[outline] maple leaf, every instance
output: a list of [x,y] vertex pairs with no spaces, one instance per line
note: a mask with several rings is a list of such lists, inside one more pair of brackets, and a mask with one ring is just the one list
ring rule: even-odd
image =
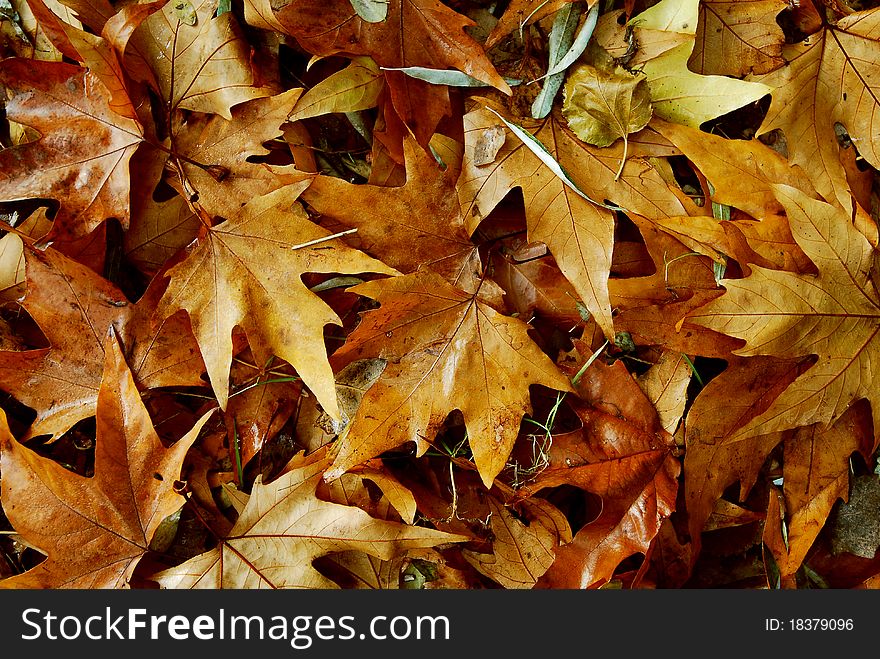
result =
[[3,475],[2,505],[6,516],[28,544],[49,555],[47,559],[23,574],[0,581],[0,588],[117,588],[126,586],[140,558],[145,554],[160,523],[183,505],[184,500],[174,489],[184,457],[212,412],[206,413],[187,434],[169,449],[165,449],[154,429],[124,358],[120,345],[111,331],[105,344],[106,361],[98,399],[95,474],[91,479],[69,471],[49,458],[42,457],[18,444],[9,431],[4,413],[0,410],[0,465]]
[[458,167],[448,162],[446,172],[442,171],[432,156],[419,149],[412,138],[404,142],[406,162],[406,183],[398,188],[375,185],[355,185],[334,177],[317,176],[301,197],[317,211],[356,229],[361,248],[403,273],[413,272],[421,266],[429,267],[454,282],[470,280],[465,270],[475,256],[474,248],[463,225],[460,207],[456,200],[454,188]]
[[[783,501],[771,491],[763,540],[774,556],[783,587],[796,587],[795,575],[820,532],[838,499],[849,500],[850,455],[860,450],[865,455],[870,455],[873,449],[873,436],[870,415],[863,406],[852,406],[831,428],[823,429],[815,425],[800,429],[785,441],[783,461]],[[783,537],[781,525],[783,518],[787,529]]]
[[[249,161],[249,159],[270,153],[262,144],[282,135],[281,127],[303,90],[296,88],[282,93],[241,103],[232,109],[230,117],[200,115],[188,118],[187,122],[176,130],[172,139],[173,153],[168,158],[180,172],[180,180],[170,182],[186,199],[196,192],[199,206],[212,217],[232,218],[248,199],[274,191],[286,183],[292,183],[301,178],[283,166],[272,171],[266,165]],[[217,169],[222,170],[222,176],[217,176]]]
[[783,65],[782,49],[786,39],[775,19],[788,4],[783,0],[703,0],[699,6],[699,15],[695,38],[695,45],[687,64],[691,70],[702,75],[714,74],[741,77],[749,73],[758,74],[766,73]]
[[376,383],[367,391],[347,432],[338,440],[340,447],[332,468],[325,477],[332,479],[368,459],[410,441],[415,441],[420,456],[449,413],[456,408],[463,414],[474,461],[487,488],[503,468],[516,439],[523,415],[531,410],[528,387],[535,383],[566,392],[571,389],[568,381],[527,335],[528,326],[520,320],[504,316],[474,294],[467,294],[427,270],[404,276],[355,286],[352,291],[379,301],[380,309],[367,312],[344,346],[332,356],[335,363],[343,364],[357,359],[380,357],[389,362]]
[[204,371],[195,343],[181,318],[170,318],[155,325],[150,322],[161,292],[161,283],[156,281],[136,305],[131,305],[118,288],[86,267],[49,248],[44,253],[29,248],[25,252],[27,291],[22,304],[46,335],[51,347],[24,351],[0,351],[0,369],[4,389],[37,411],[37,416],[27,433],[26,438],[49,433],[54,440],[80,420],[95,414],[105,357],[103,338],[108,328],[114,326],[129,356],[137,384],[142,389],[169,386],[198,386],[203,384],[199,375]]
[[261,87],[251,65],[250,47],[244,38],[233,14],[228,12],[214,18],[216,3],[206,0],[194,5],[196,20],[195,25],[189,25],[177,18],[172,2],[143,22],[130,38],[131,46],[143,53],[152,68],[154,79],[145,81],[154,84],[168,105],[168,110],[185,109],[220,115],[228,120],[232,120],[231,107],[246,101],[269,95],[269,88]]
[[94,73],[69,64],[11,58],[0,62],[0,82],[13,97],[6,103],[6,115],[11,120],[28,125],[40,133],[40,140],[0,150],[0,184],[2,201],[42,198],[57,199],[60,203],[53,228],[45,241],[69,239],[86,235],[109,217],[116,217],[124,226],[128,226],[130,185],[128,163],[138,145],[143,141],[143,131],[136,121],[113,111],[109,92]]
[[235,525],[219,546],[176,567],[155,574],[151,577],[167,588],[336,588],[336,584],[316,570],[312,564],[315,559],[335,552],[358,551],[386,560],[405,549],[465,541],[467,537],[373,518],[356,506],[329,502],[317,497],[316,490],[321,485],[323,472],[329,465],[329,459],[319,454],[297,462],[276,480],[266,484],[258,477],[251,494]]
[[237,325],[244,329],[257,360],[262,364],[273,354],[290,363],[330,416],[339,418],[332,372],[326,356],[323,333],[325,324],[342,324],[337,314],[306,287],[299,277],[306,272],[347,274],[367,272],[397,274],[395,270],[336,240],[328,240],[329,232],[310,222],[301,206],[294,200],[309,183],[310,178],[303,182],[280,188],[272,193],[250,200],[235,217],[209,229],[191,248],[188,257],[167,272],[170,282],[161,303],[160,313],[167,317],[184,308],[188,313],[206,365],[210,381],[221,407],[226,409],[232,351],[232,330]]
[[651,125],[680,149],[697,167],[713,186],[712,200],[740,209],[759,220],[771,214],[784,212],[784,208],[777,200],[771,188],[772,184],[780,183],[794,187],[811,196],[815,196],[813,185],[802,168],[790,162],[778,153],[758,140],[733,140],[710,134],[697,129],[655,119]]
[[695,557],[701,545],[701,533],[717,502],[731,483],[740,482],[740,500],[744,500],[758,478],[759,471],[770,453],[786,436],[785,431],[751,436],[739,442],[730,442],[726,439],[746,422],[766,409],[770,402],[795,379],[802,368],[799,363],[770,357],[745,357],[729,356],[726,370],[709,382],[696,398],[685,419],[685,438],[687,449],[684,462],[684,489],[690,536],[695,546]]
[[872,365],[878,360],[880,325],[880,299],[870,276],[873,248],[850,222],[848,214],[838,208],[810,198],[791,186],[773,185],[773,191],[786,210],[793,237],[818,268],[818,277],[768,270],[752,265],[752,273],[747,279],[722,281],[727,293],[690,316],[693,322],[746,341],[746,346],[735,352],[742,355],[774,355],[788,359],[816,355],[819,361],[784,391],[768,409],[730,436],[727,441],[738,441],[755,434],[763,434],[816,423],[829,424],[837,420],[854,401],[866,397],[871,403],[875,421],[880,422],[880,399],[871,384]]
[[[610,268],[614,226],[613,216],[609,210],[591,203],[565,183],[518,139],[509,135],[492,163],[480,166],[473,164],[477,140],[481,132],[498,125],[498,118],[485,109],[477,109],[465,115],[465,157],[457,192],[471,233],[513,188],[519,187],[523,192],[529,240],[545,242],[558,265],[607,336],[614,336],[607,280]],[[584,193],[600,202],[607,199],[624,208],[654,218],[669,215],[689,214],[685,205],[646,161],[633,156],[626,160],[619,179],[614,181],[622,158],[622,146],[602,149],[593,148],[578,140],[564,122],[552,116],[543,121],[525,123],[524,127],[538,139]]]
[[[538,582],[538,587],[567,588],[586,588],[609,580],[620,561],[634,554],[646,552],[662,523],[674,510],[680,465],[672,455],[672,438],[662,427],[653,406],[620,360],[609,367],[595,360],[584,372],[576,387],[579,398],[569,398],[569,402],[583,424],[583,431],[555,437],[549,452],[548,466],[532,481],[518,490],[517,498],[531,496],[545,488],[564,484],[579,487],[602,497],[602,511],[598,517],[575,532],[573,540],[557,549],[554,563]],[[561,367],[565,372],[578,373],[590,351],[583,343],[575,342],[576,351],[567,357]]]
[[771,88],[771,105],[757,133],[765,133],[778,128],[786,134],[790,160],[806,171],[819,193],[830,203],[837,203],[847,211],[853,208],[844,168],[841,163],[835,125],[841,123],[864,159],[875,168],[880,167],[880,155],[874,137],[880,129],[878,66],[875,56],[880,38],[880,7],[842,17],[836,24],[827,23],[817,32],[798,43],[785,46],[783,54],[787,62],[786,66],[766,75],[751,78]]
[[519,502],[520,515],[527,523],[522,521],[494,498],[490,496],[488,503],[491,513],[490,521],[493,537],[493,551],[491,555],[468,551],[463,552],[464,557],[481,572],[507,588],[532,588],[554,562],[557,547],[572,541],[571,530],[565,516],[549,502],[536,498]]

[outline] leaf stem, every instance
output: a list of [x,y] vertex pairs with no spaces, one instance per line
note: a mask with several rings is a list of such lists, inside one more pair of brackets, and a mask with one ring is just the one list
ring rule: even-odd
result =
[[627,159],[628,147],[628,140],[626,135],[624,135],[623,140],[624,146],[623,153],[619,167],[614,179],[615,182],[618,181],[621,175]]
[[354,228],[319,238],[299,244],[291,246],[290,250],[296,250],[311,246],[357,232],[358,228]]

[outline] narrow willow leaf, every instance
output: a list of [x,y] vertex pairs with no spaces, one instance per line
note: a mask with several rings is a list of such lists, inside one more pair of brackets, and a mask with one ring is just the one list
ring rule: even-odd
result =
[[[580,6],[570,2],[557,12],[551,30],[549,40],[549,69],[555,66],[562,58],[564,53],[570,49],[573,43],[575,30],[581,14]],[[533,119],[542,119],[548,115],[552,108],[553,102],[564,80],[564,73],[559,73],[547,78],[539,94],[533,103],[531,110]]]
[[582,54],[592,36],[598,20],[599,14],[599,3],[597,2],[590,10],[587,15],[585,22],[570,48],[563,58],[553,66],[549,70],[545,75],[538,78],[532,82],[536,82],[543,79],[560,73],[564,73]]
[[385,20],[388,10],[388,0],[349,0],[352,6],[360,18],[369,23],[379,23]]
[[[481,87],[492,86],[487,83],[479,80],[457,70],[446,70],[415,66],[413,67],[381,67],[382,70],[400,71],[409,76],[432,84],[452,86],[453,87]],[[521,80],[504,78],[508,85],[513,86],[520,84]]]
[[486,109],[498,116],[501,120],[546,167],[550,170],[578,195],[595,205],[612,210],[625,211],[621,207],[596,201],[579,189],[562,167],[547,150],[545,146],[530,133],[519,126],[510,122],[493,109],[487,107]]

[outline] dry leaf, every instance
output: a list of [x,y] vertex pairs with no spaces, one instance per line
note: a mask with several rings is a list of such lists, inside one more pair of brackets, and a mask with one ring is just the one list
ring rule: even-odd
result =
[[125,588],[139,560],[148,549],[155,532],[163,520],[182,506],[185,500],[174,489],[184,457],[212,412],[206,413],[187,434],[170,449],[164,448],[144,407],[117,340],[111,331],[105,346],[107,357],[97,404],[97,436],[95,454],[95,474],[91,479],[71,472],[48,458],[41,457],[18,444],[9,431],[4,413],[0,410],[0,425],[3,481],[2,504],[7,517],[29,544],[48,554],[48,559],[23,574],[0,581],[0,588]]

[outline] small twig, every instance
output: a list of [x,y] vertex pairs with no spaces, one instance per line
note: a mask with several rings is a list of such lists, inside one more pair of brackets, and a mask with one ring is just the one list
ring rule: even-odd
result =
[[351,229],[319,238],[303,243],[292,246],[290,249],[294,250],[312,246],[324,242],[357,232],[357,228]]

